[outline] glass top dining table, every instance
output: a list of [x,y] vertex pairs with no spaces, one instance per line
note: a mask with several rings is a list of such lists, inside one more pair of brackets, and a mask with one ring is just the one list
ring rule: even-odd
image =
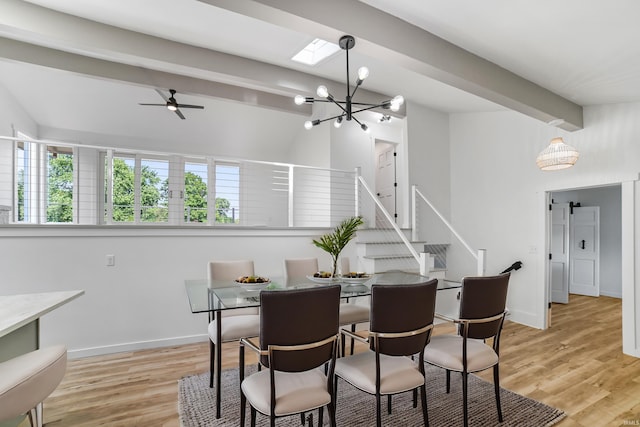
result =
[[[341,298],[345,299],[371,295],[371,285],[378,284],[392,285],[397,284],[412,284],[428,281],[429,277],[413,273],[401,272],[374,273],[369,279],[320,279],[311,277],[285,278],[272,278],[269,283],[241,284],[231,280],[209,280],[205,279],[193,280],[185,280],[185,285],[192,313],[208,313],[240,308],[259,307],[260,303],[259,293],[264,289],[271,290],[302,289],[337,283],[341,285]],[[461,283],[442,279],[438,279],[438,290],[459,288]]]

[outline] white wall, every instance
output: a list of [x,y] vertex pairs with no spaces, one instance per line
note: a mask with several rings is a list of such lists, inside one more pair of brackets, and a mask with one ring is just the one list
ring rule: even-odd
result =
[[[512,275],[509,296],[509,305],[514,321],[543,328],[545,315],[545,222],[546,192],[563,189],[588,187],[636,180],[640,169],[640,103],[586,107],[584,112],[585,126],[583,130],[572,133],[551,130],[547,125],[513,112],[503,112],[472,114],[455,114],[451,116],[451,206],[453,223],[474,247],[487,248],[487,273],[497,273],[517,259],[523,261],[524,267]],[[574,167],[566,170],[551,172],[539,171],[534,159],[556,133],[580,151],[580,159]],[[638,239],[633,223],[638,222],[636,186],[623,185],[623,209],[626,205],[635,217],[628,221],[623,220],[623,239],[625,224],[631,224],[627,238],[637,243]],[[625,270],[625,257],[638,266],[638,255],[633,253],[634,245],[623,240],[623,257],[623,301],[625,297],[625,281],[632,281],[628,292],[635,292],[637,285],[632,268]],[[640,327],[633,318],[640,309],[640,301],[633,293],[623,316],[623,334],[630,332],[635,336]],[[638,353],[637,345],[625,339],[625,353]]]
[[[432,110],[413,103],[407,103],[407,143],[406,167],[409,172],[409,185],[416,185],[418,189],[436,208],[444,217],[450,220],[450,169],[449,124],[449,115]],[[419,214],[417,227],[420,239],[430,243],[449,243],[450,235],[442,223],[423,201],[418,201]]]
[[620,186],[608,186],[603,187],[551,193],[555,203],[567,203],[571,201],[579,203],[584,207],[591,206],[598,206],[600,211],[600,295],[621,298],[622,294],[621,253],[621,191]]
[[[318,257],[321,269],[330,270],[330,257],[310,242],[326,230],[294,230],[232,231],[206,229],[190,230],[146,230],[115,227],[111,228],[45,229],[28,229],[4,228],[0,240],[0,291],[2,295],[80,289],[85,290],[85,295],[44,316],[41,321],[42,345],[65,342],[74,357],[206,340],[207,316],[191,314],[183,280],[206,278],[206,267],[209,260],[254,259],[256,274],[274,278],[283,275],[283,258]],[[107,254],[115,255],[115,267],[107,267],[104,260]],[[353,248],[347,247],[343,255],[353,256]]]

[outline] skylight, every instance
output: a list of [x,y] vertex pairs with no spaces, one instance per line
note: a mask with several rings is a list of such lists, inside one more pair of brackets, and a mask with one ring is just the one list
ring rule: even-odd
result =
[[339,46],[321,39],[316,38],[304,48],[290,59],[308,65],[315,65],[340,50]]

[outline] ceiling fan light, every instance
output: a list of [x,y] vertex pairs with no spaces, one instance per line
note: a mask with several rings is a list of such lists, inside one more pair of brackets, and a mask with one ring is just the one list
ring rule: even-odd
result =
[[536,157],[536,163],[539,168],[544,171],[549,171],[565,169],[573,166],[577,161],[579,157],[579,153],[575,148],[564,143],[563,139],[560,136],[552,139],[548,147],[547,147]]
[[173,104],[168,104],[167,107],[167,109],[171,111],[175,111],[177,110],[177,106]]

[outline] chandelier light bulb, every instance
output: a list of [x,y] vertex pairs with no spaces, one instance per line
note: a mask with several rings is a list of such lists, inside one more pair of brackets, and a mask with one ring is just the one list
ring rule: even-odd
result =
[[404,103],[404,97],[400,95],[398,95],[391,100],[390,105],[390,109],[395,112],[397,112]]
[[334,123],[334,127],[336,128],[340,128],[342,124],[342,117],[338,117],[335,121]]
[[327,87],[323,85],[319,85],[317,89],[317,95],[322,98],[326,98],[330,95],[329,94]]
[[304,104],[306,100],[304,96],[300,95],[296,95],[294,99],[294,101],[296,105],[300,105]]
[[310,121],[305,121],[304,125],[305,129],[309,130],[313,127],[313,123]]
[[370,133],[370,131],[367,125],[365,124],[361,124],[361,129],[367,133]]
[[369,70],[368,68],[363,66],[358,69],[358,79],[361,81],[365,80],[369,75]]

